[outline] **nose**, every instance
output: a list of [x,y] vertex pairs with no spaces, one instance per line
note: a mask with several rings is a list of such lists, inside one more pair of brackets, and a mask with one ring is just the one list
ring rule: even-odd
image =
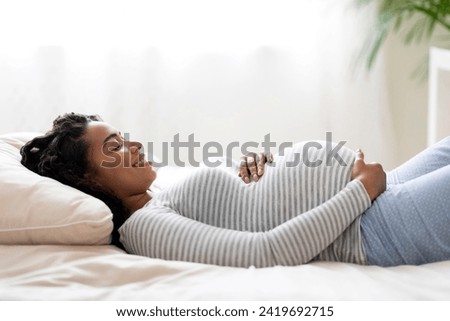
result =
[[131,142],[130,141],[129,150],[131,153],[135,153],[139,151],[142,147],[142,144],[139,142]]

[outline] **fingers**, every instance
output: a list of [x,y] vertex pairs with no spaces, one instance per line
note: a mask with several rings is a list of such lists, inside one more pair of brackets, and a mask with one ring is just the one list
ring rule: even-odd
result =
[[260,152],[259,154],[252,152],[243,157],[242,155],[241,159],[239,171],[239,175],[246,184],[250,183],[253,179],[256,183],[264,173],[265,164],[266,162],[273,163],[273,154],[269,152],[269,153]]
[[250,183],[252,179],[256,181],[260,178],[257,174],[257,165],[255,157],[256,155],[255,153],[251,153],[247,156],[242,156],[240,164],[239,175],[246,184]]
[[257,173],[258,168],[257,167],[256,153],[251,153],[252,156],[248,156],[247,159],[247,165],[250,176],[254,181],[258,181],[259,177]]
[[269,152],[269,153],[260,152],[259,155],[258,168],[257,173],[260,178],[264,173],[265,163],[272,163],[273,161],[273,154]]
[[241,159],[239,171],[239,175],[246,184],[250,183],[249,173],[247,165],[247,156],[242,156]]
[[358,148],[356,151],[356,157],[355,161],[358,160],[364,160],[364,153]]
[[264,166],[266,161],[266,157],[265,153],[261,152],[260,155],[259,159],[258,164],[257,172],[258,176],[262,176],[264,172]]
[[364,156],[365,156],[363,152],[359,149],[357,149],[356,152],[354,163],[354,172],[357,171],[361,170],[361,168],[365,166]]
[[353,169],[352,170],[352,179],[354,179],[358,177],[363,171],[366,166],[364,159],[364,153],[358,148],[356,151]]

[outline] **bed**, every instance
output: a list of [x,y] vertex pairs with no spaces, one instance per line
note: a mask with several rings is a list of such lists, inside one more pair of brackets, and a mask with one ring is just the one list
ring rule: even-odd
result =
[[[277,266],[269,268],[232,268],[185,262],[161,260],[127,254],[122,250],[109,244],[109,236],[112,226],[111,214],[106,206],[99,201],[50,179],[39,176],[25,169],[20,163],[19,147],[38,133],[13,133],[0,136],[0,300],[272,300],[438,300],[450,300],[450,260],[418,266],[402,266],[387,268],[332,262],[316,262],[294,267]],[[154,188],[161,188],[188,173],[190,169],[167,166],[159,169]]]

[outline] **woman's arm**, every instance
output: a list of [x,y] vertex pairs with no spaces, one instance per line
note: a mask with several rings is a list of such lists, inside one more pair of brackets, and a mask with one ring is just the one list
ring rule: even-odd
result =
[[263,232],[245,232],[220,228],[209,225],[181,216],[172,209],[163,205],[151,205],[147,208],[143,208],[131,216],[120,229],[121,241],[129,253],[162,259],[188,261],[226,266],[245,267],[253,265],[257,267],[265,267],[277,265],[297,265],[307,263],[334,241],[354,220],[370,206],[371,201],[361,181],[357,179],[347,184],[345,188],[325,203],[309,211],[299,215],[269,231]]

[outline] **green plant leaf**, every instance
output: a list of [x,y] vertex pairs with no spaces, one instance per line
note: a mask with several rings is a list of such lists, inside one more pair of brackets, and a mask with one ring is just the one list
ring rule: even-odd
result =
[[[366,66],[368,70],[372,69],[378,54],[383,44],[390,33],[402,33],[403,41],[405,45],[409,45],[414,42],[417,43],[431,39],[438,25],[442,27],[450,32],[450,0],[355,0],[355,4],[360,8],[375,3],[377,4],[377,22],[372,34],[368,37],[369,41],[365,45],[362,51],[366,57]],[[440,38],[450,46],[450,35],[444,35]],[[423,74],[423,69],[417,68],[422,71],[416,72],[416,74]],[[408,26],[408,30],[404,30],[404,25]]]

